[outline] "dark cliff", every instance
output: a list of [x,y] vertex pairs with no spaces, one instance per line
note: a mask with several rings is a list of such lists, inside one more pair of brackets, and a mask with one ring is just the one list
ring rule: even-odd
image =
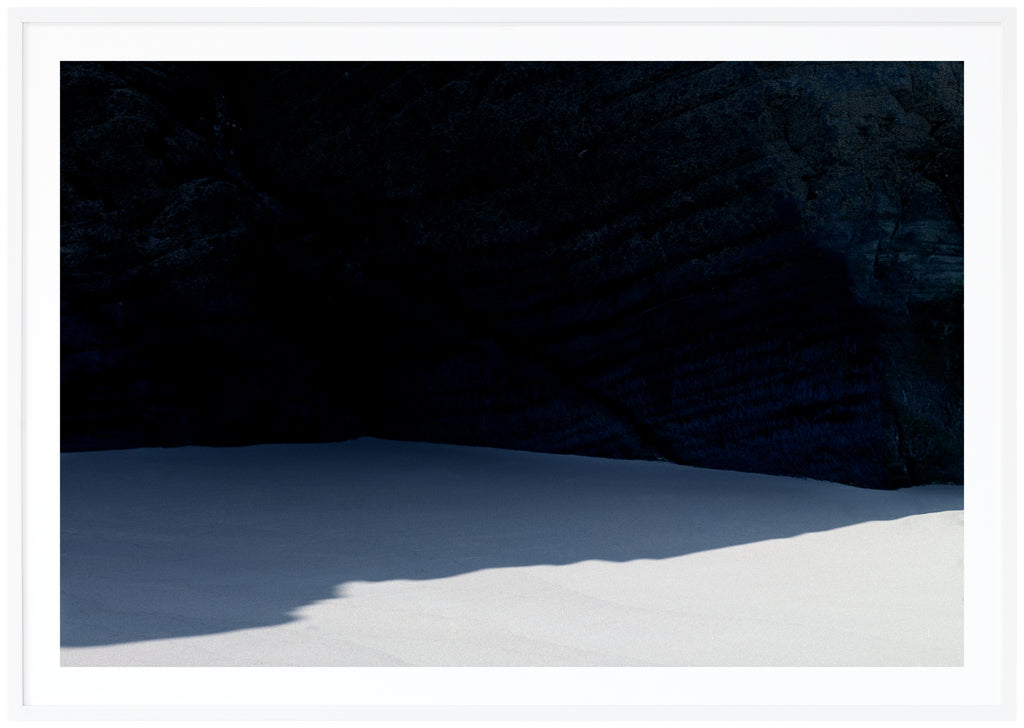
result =
[[63,63],[61,73],[62,447],[67,450],[132,446],[336,440],[361,435],[631,458],[661,458],[693,465],[813,477],[875,487],[963,480],[963,67],[957,63],[555,63],[187,64]]

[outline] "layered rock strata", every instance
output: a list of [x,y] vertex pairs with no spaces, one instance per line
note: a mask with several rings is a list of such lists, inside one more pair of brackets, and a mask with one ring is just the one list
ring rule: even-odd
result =
[[659,458],[687,464],[811,477],[874,487],[963,480],[963,66],[957,63],[283,63],[191,64],[63,63],[61,73],[62,447],[67,450],[132,446],[336,440],[361,435],[627,458]]

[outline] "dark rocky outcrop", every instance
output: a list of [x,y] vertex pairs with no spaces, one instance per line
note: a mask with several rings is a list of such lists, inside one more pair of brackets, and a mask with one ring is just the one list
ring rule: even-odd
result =
[[628,458],[661,458],[694,465],[814,477],[877,487],[963,479],[963,67],[957,63],[554,63],[181,64],[63,63],[62,68],[62,445],[66,450],[130,446],[339,440],[359,434]]

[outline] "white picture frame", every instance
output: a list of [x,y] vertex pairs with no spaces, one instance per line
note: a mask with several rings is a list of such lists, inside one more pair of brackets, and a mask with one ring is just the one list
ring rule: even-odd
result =
[[[8,627],[9,713],[13,719],[455,720],[762,719],[1006,719],[1014,711],[1016,663],[1015,569],[1014,412],[1003,396],[1014,391],[1013,357],[1015,115],[1015,13],[1011,10],[887,10],[481,9],[108,9],[14,9],[9,17],[8,328]],[[965,60],[966,94],[965,240],[966,262],[965,665],[961,668],[159,668],[67,668],[59,661],[59,114],[59,60],[312,59],[500,59],[510,57],[546,60],[595,59],[678,59]]]

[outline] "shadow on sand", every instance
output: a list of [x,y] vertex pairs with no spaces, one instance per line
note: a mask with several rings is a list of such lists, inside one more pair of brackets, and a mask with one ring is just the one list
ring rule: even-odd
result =
[[348,582],[439,578],[490,568],[600,560],[658,559],[874,521],[963,508],[962,487],[934,486],[896,491],[876,491],[800,479],[690,468],[664,463],[613,460],[465,447],[362,439],[342,443],[215,448],[146,449],[62,454],[61,468],[61,645],[69,648],[214,633],[286,623],[296,608],[336,596],[336,588]]

